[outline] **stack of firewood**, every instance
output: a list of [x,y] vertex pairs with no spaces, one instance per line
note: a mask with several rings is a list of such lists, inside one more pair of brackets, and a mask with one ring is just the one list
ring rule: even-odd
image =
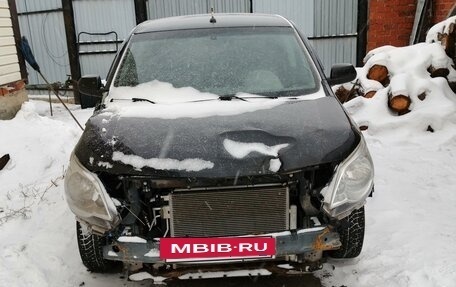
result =
[[[376,92],[375,90],[367,90],[358,79],[351,85],[345,85],[338,87],[335,93],[340,102],[344,103],[358,96],[361,96],[367,98],[371,98],[375,96]],[[401,115],[408,113],[410,108],[411,100],[409,95],[405,94],[403,88],[399,92],[395,92],[394,89],[390,89],[388,96],[388,106],[392,112]],[[451,23],[450,25],[447,33],[438,33],[438,40],[444,48],[446,54],[456,62],[456,48],[455,44],[456,36],[456,19],[455,23]],[[375,64],[370,67],[366,76],[367,79],[376,81],[384,87],[390,86],[391,76],[387,66],[380,64]],[[430,65],[427,70],[431,78],[440,77],[447,79],[450,87],[456,94],[456,82],[450,82],[447,77],[450,72],[448,68],[437,68]],[[418,95],[418,99],[422,101],[426,98],[426,94],[424,93]],[[452,68],[456,68],[454,64]]]

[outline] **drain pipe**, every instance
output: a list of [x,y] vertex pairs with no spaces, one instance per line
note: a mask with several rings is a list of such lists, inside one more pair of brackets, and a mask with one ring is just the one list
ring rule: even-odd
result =
[[432,0],[417,0],[417,4],[413,27],[409,43],[411,45],[418,43],[422,40],[425,35],[427,29],[430,25],[429,14],[431,8],[432,10]]

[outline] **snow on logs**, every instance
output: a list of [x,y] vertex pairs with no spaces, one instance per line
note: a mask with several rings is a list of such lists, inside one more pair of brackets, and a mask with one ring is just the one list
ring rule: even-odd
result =
[[[370,99],[375,97],[380,93],[388,96],[386,104],[391,112],[398,115],[403,115],[411,111],[415,100],[419,102],[425,101],[428,89],[424,83],[433,78],[441,78],[447,81],[452,91],[456,94],[456,72],[455,68],[456,56],[456,16],[435,25],[428,33],[425,43],[404,47],[383,46],[370,51],[364,59],[365,66],[357,69],[358,77],[355,82],[338,86],[335,93],[341,103],[349,101],[358,96]],[[442,84],[441,80],[437,81]]]
[[426,38],[426,42],[430,43],[439,42],[442,46],[449,57],[455,60],[456,56],[456,15],[433,26],[429,31]]
[[408,80],[408,76],[405,72],[397,75],[391,79],[391,89],[388,95],[388,104],[389,108],[400,115],[404,114],[409,112],[409,108],[411,103],[411,100],[408,94],[407,84]]

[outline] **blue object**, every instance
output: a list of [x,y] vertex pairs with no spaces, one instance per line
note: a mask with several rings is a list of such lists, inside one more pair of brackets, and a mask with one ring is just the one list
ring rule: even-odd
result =
[[40,72],[40,68],[34,57],[33,53],[29,45],[28,41],[24,35],[21,40],[20,47],[20,49],[24,58],[29,65],[35,70],[38,72]]

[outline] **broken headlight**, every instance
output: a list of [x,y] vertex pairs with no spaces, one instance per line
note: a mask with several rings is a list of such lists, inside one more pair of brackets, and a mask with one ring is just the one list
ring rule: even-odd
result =
[[358,146],[347,159],[346,159],[336,168],[334,176],[328,185],[323,188],[321,192],[324,197],[323,209],[333,218],[341,219],[347,216],[354,210],[363,206],[373,187],[374,168],[372,160],[363,137],[362,136]]
[[71,210],[76,216],[90,224],[103,230],[110,229],[118,220],[118,214],[115,206],[97,175],[91,172],[81,165],[76,156],[72,153],[69,165],[65,178],[65,196],[68,204]]

